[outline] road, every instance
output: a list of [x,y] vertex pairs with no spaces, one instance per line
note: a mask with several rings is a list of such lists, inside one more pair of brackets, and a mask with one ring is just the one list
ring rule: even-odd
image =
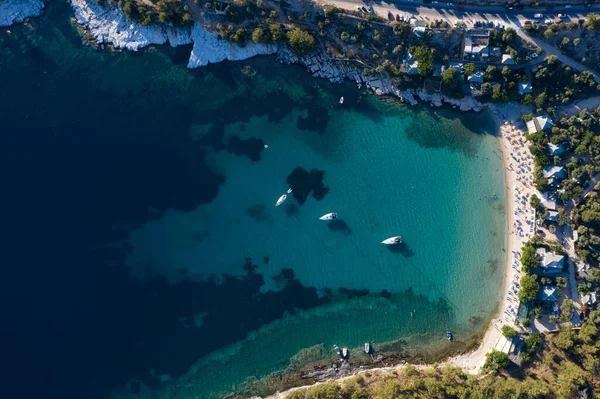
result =
[[[358,0],[325,0],[328,3],[347,10],[356,10],[357,6],[365,6],[370,5],[376,14],[393,20],[396,14],[406,17],[412,17],[425,20],[445,20],[452,24],[458,21],[462,21],[470,28],[475,21],[494,21],[515,29],[521,38],[533,43],[544,50],[546,58],[551,55],[557,56],[561,62],[570,66],[575,70],[580,71],[590,70],[588,67],[565,55],[558,49],[543,41],[532,37],[521,29],[525,21],[532,19],[534,14],[539,13],[545,14],[546,10],[540,8],[523,10],[507,10],[503,8],[475,7],[466,7],[460,9],[449,6],[444,3],[436,5],[432,4],[424,5],[417,2],[407,1],[400,1],[373,3],[368,3]],[[554,16],[559,13],[567,14],[572,21],[584,18],[587,13],[600,11],[600,7],[575,7],[568,9],[561,7],[557,7],[545,16]],[[600,85],[600,74],[591,71],[596,82]]]
[[344,9],[355,10],[357,6],[371,6],[377,14],[384,16],[407,13],[418,18],[421,17],[432,19],[465,20],[471,19],[476,20],[495,20],[509,22],[516,24],[521,27],[524,21],[533,19],[534,14],[540,13],[549,16],[554,16],[559,13],[567,14],[572,18],[577,19],[591,12],[600,12],[600,7],[574,7],[567,9],[564,7],[554,7],[551,11],[544,8],[535,8],[519,10],[510,10],[500,7],[482,7],[466,6],[461,9],[450,6],[443,2],[439,4],[424,4],[419,1],[396,0],[396,1],[365,2],[360,0],[323,0],[327,3],[332,4]]

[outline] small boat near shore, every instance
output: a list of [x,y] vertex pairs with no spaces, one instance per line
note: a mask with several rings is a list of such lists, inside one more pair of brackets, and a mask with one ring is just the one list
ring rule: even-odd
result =
[[287,199],[287,195],[285,194],[283,194],[277,201],[275,207],[279,206]]
[[447,338],[450,342],[451,341],[453,340],[453,336],[451,332],[449,331],[447,331]]
[[371,347],[369,342],[366,342],[364,345],[364,350],[366,354],[370,354],[371,351]]
[[342,356],[342,353],[340,349],[337,345],[334,344],[333,347],[335,352],[340,356]]
[[343,348],[342,351],[342,356],[344,359],[348,357],[349,353],[348,349],[347,348]]
[[337,213],[333,212],[332,213],[328,213],[324,215],[319,218],[321,220],[325,220],[325,221],[329,220],[333,220],[338,218],[338,217]]
[[342,104],[344,103],[344,97],[342,97],[344,96],[340,97],[339,103]]
[[381,242],[382,244],[389,245],[396,245],[402,243],[402,238],[399,236],[395,236],[386,239]]
[[288,194],[292,193],[293,189],[292,191],[292,188],[289,188],[287,191]]

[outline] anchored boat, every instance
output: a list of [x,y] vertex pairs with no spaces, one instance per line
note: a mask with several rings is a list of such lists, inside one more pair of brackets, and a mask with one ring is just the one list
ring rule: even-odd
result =
[[343,104],[344,102],[344,97],[342,96],[339,101],[340,104]]
[[370,354],[371,350],[371,348],[370,343],[366,342],[364,345],[364,347],[365,353]]
[[380,243],[387,245],[394,245],[402,243],[402,240],[400,236],[395,236],[384,240]]
[[285,194],[283,194],[277,201],[275,207],[279,206],[287,199],[287,195]]
[[451,341],[453,340],[453,336],[451,332],[449,331],[447,331],[447,338],[450,342]]
[[333,220],[338,218],[337,213],[333,212],[332,213],[328,213],[324,215],[319,218],[321,220]]
[[349,354],[348,350],[347,348],[343,348],[342,351],[342,356],[343,358],[347,358]]

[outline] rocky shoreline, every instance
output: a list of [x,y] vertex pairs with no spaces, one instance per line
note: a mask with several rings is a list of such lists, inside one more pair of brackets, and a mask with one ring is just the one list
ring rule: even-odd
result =
[[[428,93],[423,90],[408,89],[401,91],[393,85],[392,80],[384,74],[364,74],[362,67],[356,68],[352,67],[351,61],[332,60],[325,52],[318,52],[300,57],[292,53],[287,47],[274,44],[258,44],[251,42],[243,47],[231,42],[220,39],[218,33],[207,31],[198,21],[191,27],[175,27],[170,25],[157,23],[145,26],[128,19],[120,8],[99,5],[95,0],[69,0],[76,20],[98,44],[111,44],[114,48],[135,51],[147,46],[169,44],[174,47],[182,45],[193,45],[188,62],[188,68],[195,68],[227,60],[236,61],[248,59],[256,56],[277,54],[278,60],[285,64],[301,64],[315,77],[326,79],[334,83],[339,83],[349,80],[366,87],[377,95],[386,95],[395,97],[410,105],[415,105],[420,102],[428,103],[433,107],[440,107],[444,104],[461,111],[482,111],[482,105],[471,96],[460,99],[451,99],[440,93]],[[0,26],[7,26],[33,16],[39,16],[44,6],[43,0],[0,0]]]
[[188,68],[195,68],[227,60],[238,61],[261,55],[271,55],[276,54],[279,61],[285,64],[301,64],[315,77],[326,79],[334,83],[340,83],[347,79],[370,89],[377,95],[387,95],[395,97],[410,105],[415,105],[421,102],[429,103],[433,107],[440,107],[445,104],[461,111],[481,111],[483,106],[472,97],[466,97],[462,99],[451,99],[439,93],[430,94],[422,90],[409,89],[401,91],[394,86],[390,78],[382,74],[367,75],[359,68],[355,69],[346,61],[331,60],[325,53],[319,52],[300,57],[292,53],[287,47],[274,44],[258,44],[250,42],[245,47],[220,39],[217,33],[207,31],[198,21],[190,28],[158,24],[143,26],[126,18],[122,10],[98,5],[95,0],[69,0],[74,11],[77,22],[88,30],[91,37],[99,43],[110,44],[116,48],[136,51],[141,48],[152,45],[160,45],[168,43],[172,46],[193,44],[188,63]]
[[16,23],[20,23],[31,17],[35,17],[41,15],[44,5],[44,0],[0,0],[0,27],[7,27]]

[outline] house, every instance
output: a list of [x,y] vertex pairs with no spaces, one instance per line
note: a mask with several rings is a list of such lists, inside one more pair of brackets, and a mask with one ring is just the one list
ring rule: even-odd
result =
[[502,62],[500,63],[507,65],[514,65],[515,63],[515,61],[511,55],[507,54],[503,54],[502,57]]
[[559,217],[559,213],[556,211],[548,211],[547,215],[545,219],[545,220],[558,223]]
[[[590,265],[587,262],[581,261],[577,263],[576,262],[576,267],[578,276],[582,278],[587,278],[589,274],[591,269]],[[576,233],[576,232],[577,231],[573,232]]]
[[563,144],[563,143],[556,144],[550,143],[548,143],[547,146],[548,151],[550,155],[559,155],[565,152],[565,148]]
[[590,292],[590,293],[581,297],[581,301],[583,305],[587,305],[589,306],[594,305],[597,301],[598,300],[596,292]]
[[519,81],[518,91],[519,95],[523,95],[532,93],[532,87],[531,82],[527,81],[521,81],[520,83]]
[[544,167],[542,172],[544,177],[551,179],[557,180],[566,178],[567,174],[565,168],[561,166],[548,166]]
[[410,75],[414,75],[418,74],[418,61],[415,60],[410,52],[407,53],[407,59],[403,61],[406,65],[406,73]]
[[450,62],[448,66],[448,68],[455,68],[456,70],[459,74],[463,74],[463,63],[457,62]]
[[415,35],[416,36],[420,38],[424,36],[427,27],[427,23],[423,20],[420,20],[413,18],[409,20],[412,27],[412,30]]
[[413,62],[408,64],[406,70],[407,74],[414,75],[418,74],[418,61],[414,60],[410,60]]
[[538,127],[539,131],[545,131],[550,129],[554,126],[550,117],[546,115],[547,116],[538,116],[533,119],[535,120]]
[[481,71],[477,71],[467,77],[467,79],[469,83],[471,88],[479,90],[481,87],[482,82],[483,84],[483,74]]
[[540,301],[551,302],[555,302],[558,298],[557,286],[542,286],[539,292],[538,293],[538,298]]
[[564,256],[556,254],[552,252],[548,252],[545,248],[539,248],[536,252],[536,254],[540,260],[540,266],[544,272],[549,273],[561,273],[564,265]]
[[528,133],[532,134],[535,133],[548,130],[552,128],[553,124],[551,120],[547,115],[542,115],[544,116],[539,116],[533,117],[531,121],[527,121],[527,125]]
[[478,30],[471,30],[466,33],[464,41],[464,58],[487,58],[490,52],[489,45],[489,38],[490,30],[480,29]]
[[557,194],[554,192],[546,192],[542,194],[541,202],[544,207],[549,210],[557,210]]

